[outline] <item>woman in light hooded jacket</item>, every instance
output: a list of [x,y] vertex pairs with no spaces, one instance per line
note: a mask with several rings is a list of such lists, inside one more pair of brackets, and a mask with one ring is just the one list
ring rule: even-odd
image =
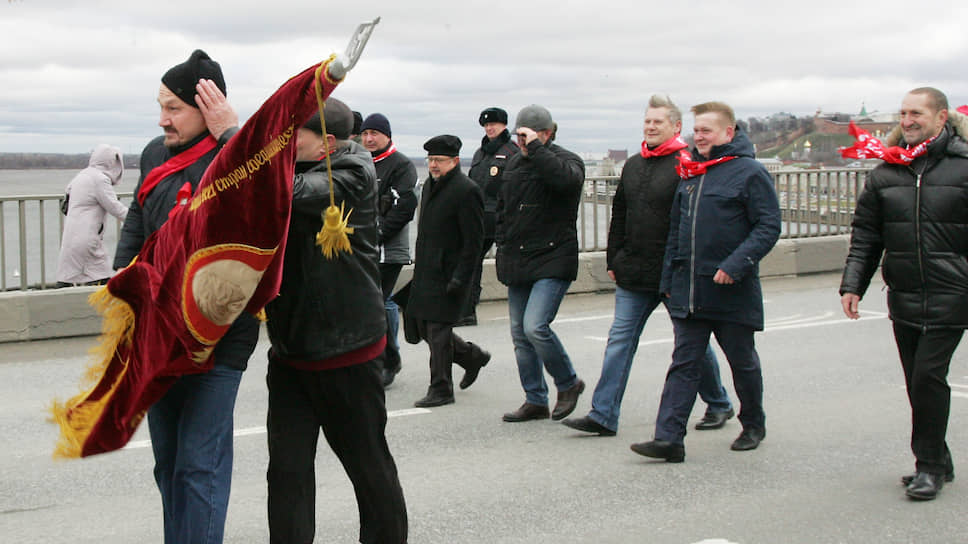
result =
[[123,172],[123,156],[119,148],[100,143],[92,152],[88,167],[77,174],[67,186],[68,206],[57,270],[58,287],[77,285],[105,283],[113,273],[111,260],[105,250],[102,236],[105,217],[108,212],[121,221],[125,219],[128,208],[119,201],[114,188],[121,180]]

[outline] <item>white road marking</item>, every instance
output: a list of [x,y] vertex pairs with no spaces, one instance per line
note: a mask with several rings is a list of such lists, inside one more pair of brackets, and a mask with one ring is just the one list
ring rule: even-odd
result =
[[[426,414],[431,413],[431,410],[424,408],[411,408],[391,411],[387,412],[387,417],[392,418]],[[258,426],[254,427],[237,429],[232,433],[236,437],[263,434],[267,432],[266,426]],[[151,446],[151,440],[131,441],[121,449],[143,449]]]
[[[862,314],[868,314],[861,317],[857,320],[843,319],[837,319],[829,320],[828,318],[833,316],[834,312],[829,312],[816,316],[804,318],[797,318],[800,316],[791,316],[778,320],[770,321],[765,324],[765,330],[759,334],[782,330],[798,329],[848,323],[856,321],[864,321],[886,319],[888,314],[880,312],[863,311]],[[659,344],[672,343],[674,339],[670,337],[661,339],[640,342],[639,347],[643,346]],[[607,342],[608,337],[596,336],[584,336],[585,339],[603,342]],[[777,324],[785,322],[785,324]]]

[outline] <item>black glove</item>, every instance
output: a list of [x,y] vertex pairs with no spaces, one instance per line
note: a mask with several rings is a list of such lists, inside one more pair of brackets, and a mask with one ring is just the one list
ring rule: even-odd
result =
[[446,287],[446,295],[453,295],[457,293],[461,288],[462,284],[459,280],[451,279],[448,283]]

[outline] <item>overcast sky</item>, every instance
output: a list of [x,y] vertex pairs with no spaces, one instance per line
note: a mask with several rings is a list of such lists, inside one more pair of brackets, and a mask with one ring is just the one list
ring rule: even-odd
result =
[[533,102],[546,106],[559,124],[558,144],[580,153],[639,147],[646,99],[654,92],[667,92],[683,109],[708,99],[730,102],[740,118],[786,111],[801,116],[823,111],[858,112],[863,101],[869,111],[895,111],[905,91],[926,84],[946,91],[953,107],[968,102],[968,3],[933,1],[695,1],[690,2],[529,0],[520,2],[455,0],[375,1],[101,1],[11,0],[0,5],[0,152],[86,152],[102,142],[121,146],[126,153],[137,153],[159,133],[156,98],[161,74],[201,47],[223,66],[230,100],[244,121],[286,78],[344,48],[358,22],[382,16],[360,62],[334,94],[365,115],[380,111],[390,118],[395,144],[409,155],[422,155],[422,143],[434,134],[451,133],[463,139],[465,157],[480,145],[479,111],[491,105],[505,108],[513,119],[518,109]]

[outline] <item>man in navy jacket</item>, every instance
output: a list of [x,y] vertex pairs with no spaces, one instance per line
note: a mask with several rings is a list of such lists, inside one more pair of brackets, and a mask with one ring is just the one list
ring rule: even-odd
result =
[[780,212],[771,177],[762,165],[755,160],[753,147],[746,134],[737,127],[732,109],[722,102],[709,102],[692,107],[696,148],[691,159],[682,157],[679,168],[682,179],[672,206],[670,228],[659,291],[668,297],[668,308],[675,330],[673,361],[668,372],[657,418],[654,440],[631,445],[636,453],[673,462],[683,462],[687,419],[693,407],[701,376],[701,365],[711,333],[715,335],[729,362],[741,408],[738,418],[744,429],[730,448],[739,451],[755,449],[765,436],[765,416],[762,405],[763,385],[760,365],[753,338],[754,331],[763,329],[763,304],[757,264],[774,246],[780,233]]

